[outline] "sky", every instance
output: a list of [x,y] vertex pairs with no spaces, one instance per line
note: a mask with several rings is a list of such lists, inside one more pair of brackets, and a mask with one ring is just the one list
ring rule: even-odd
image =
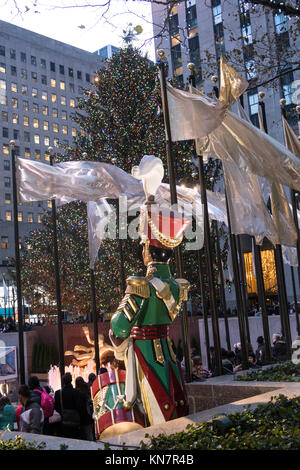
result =
[[[118,47],[123,44],[122,35],[124,30],[131,22],[133,26],[142,26],[143,31],[134,42],[135,47],[140,47],[142,52],[147,53],[150,59],[155,59],[151,18],[151,3],[131,0],[112,0],[108,12],[106,7],[93,6],[81,8],[84,4],[97,5],[105,4],[108,0],[0,0],[0,16],[2,20],[82,49],[93,52],[109,43]],[[29,11],[25,11],[28,6]]]

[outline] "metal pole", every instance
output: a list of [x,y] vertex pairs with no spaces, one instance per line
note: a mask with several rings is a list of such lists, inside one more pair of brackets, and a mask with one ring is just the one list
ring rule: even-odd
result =
[[17,187],[16,176],[15,150],[14,148],[15,142],[10,140],[11,150],[12,172],[13,194],[13,208],[14,230],[15,257],[16,277],[17,296],[18,316],[18,329],[19,351],[19,357],[20,365],[19,369],[20,373],[20,383],[25,385],[25,370],[24,347],[23,322],[22,292],[21,275],[20,251],[19,248],[19,237],[18,214]]
[[225,328],[227,348],[229,352],[231,350],[231,346],[229,329],[227,311],[226,299],[224,285],[224,279],[222,262],[220,250],[220,240],[219,235],[218,224],[217,220],[213,221],[216,237],[216,245],[217,261],[220,278],[220,297],[223,311]]
[[[241,289],[241,284],[240,280],[238,260],[237,255],[237,245],[236,236],[232,232],[230,215],[228,202],[225,185],[224,183],[224,189],[226,204],[226,209],[228,222],[228,226],[230,237],[230,241],[232,261],[234,276],[234,282],[236,297],[237,311],[239,327],[241,347],[242,365],[243,369],[248,369],[248,353],[244,319],[243,316],[243,305]],[[219,90],[216,84],[213,88],[217,99],[219,96]],[[218,77],[213,76],[211,80],[215,85],[218,80]]]
[[199,271],[198,269],[199,275],[199,280],[200,292],[202,303],[202,311],[203,315],[204,327],[206,347],[207,359],[208,367],[211,371],[211,365],[212,367],[210,356],[210,341],[209,337],[208,318],[208,314],[207,305],[205,299],[205,294],[204,273],[204,269],[202,259],[202,255],[201,250],[197,250],[198,261]]
[[[274,251],[278,288],[278,293],[280,308],[280,313],[284,336],[287,344],[287,348],[288,356],[291,357],[291,334],[290,329],[289,314],[287,305],[288,303],[287,298],[285,278],[284,272],[284,268],[281,245],[277,244]],[[258,101],[262,111],[263,123],[266,134],[268,134],[267,122],[266,117],[266,109],[265,104],[262,99]]]
[[300,335],[300,331],[299,314],[299,310],[298,306],[296,288],[295,281],[294,270],[293,266],[290,267],[291,271],[292,283],[294,299],[295,308],[295,312],[297,328],[298,335]]
[[[171,205],[177,205],[177,195],[174,159],[172,151],[171,129],[170,127],[168,103],[167,97],[166,84],[165,68],[163,60],[164,55],[164,51],[157,51],[160,58],[159,64],[161,85],[162,100],[164,115],[166,138],[166,149],[168,172],[170,187]],[[183,309],[181,318],[183,339],[183,340],[186,374],[186,382],[192,382],[192,372],[190,352],[190,342],[187,315],[186,301],[183,304]],[[184,277],[181,247],[180,245],[175,249],[175,253],[178,276],[182,279]]]
[[[54,261],[55,271],[56,299],[57,307],[58,332],[59,354],[59,367],[60,371],[61,379],[65,372],[64,359],[64,352],[63,329],[62,319],[63,317],[61,303],[60,275],[59,268],[58,241],[57,243],[57,228],[56,205],[54,198],[51,202],[52,202],[52,216],[53,238]],[[49,146],[48,151],[50,155],[50,165],[53,166],[54,162],[52,152],[53,152],[53,148]]]
[[120,223],[121,225],[120,216],[120,202],[118,198],[117,203],[117,235],[119,247],[120,265],[120,272],[121,288],[122,292],[125,292],[126,288],[126,278],[125,271],[124,260],[123,243],[121,238],[120,240]]
[[[198,157],[198,169],[200,189],[201,199],[203,209],[204,223],[204,244],[206,256],[210,303],[212,327],[214,342],[216,365],[216,374],[221,376],[223,371],[221,353],[220,338],[217,309],[216,300],[215,279],[214,281],[213,263],[212,250],[208,209],[207,196],[205,182],[203,156],[200,154]],[[190,83],[195,86],[194,64],[191,63],[187,65],[191,73],[189,79]],[[195,143],[195,149],[196,147],[196,141]]]
[[262,316],[263,330],[266,349],[266,361],[271,363],[272,353],[270,339],[269,323],[266,302],[263,274],[261,256],[261,252],[260,247],[256,244],[254,236],[253,238],[254,246],[255,263],[256,279],[258,295],[258,302],[262,309]]
[[250,331],[249,327],[248,314],[249,308],[248,301],[247,286],[245,273],[244,260],[243,253],[241,247],[241,239],[240,235],[237,235],[236,240],[237,238],[237,243],[239,259],[240,278],[241,282],[241,288],[243,303],[243,309],[245,325],[246,328],[247,340],[250,345],[251,342]]
[[98,331],[98,318],[97,311],[96,298],[95,279],[94,270],[90,268],[91,284],[92,308],[93,312],[93,317],[94,337],[95,357],[96,371],[96,375],[98,375],[100,371],[100,361],[99,352]]
[[[296,191],[294,189],[290,188],[290,196],[292,205],[293,215],[294,220],[296,229],[298,235],[296,249],[297,247],[298,267],[298,277],[299,287],[300,285],[300,242],[299,229],[299,225],[297,211]],[[281,100],[281,109],[282,117],[286,119],[286,112],[284,108],[285,102],[285,100]],[[296,111],[298,107],[300,113],[300,110],[298,106],[296,109]]]

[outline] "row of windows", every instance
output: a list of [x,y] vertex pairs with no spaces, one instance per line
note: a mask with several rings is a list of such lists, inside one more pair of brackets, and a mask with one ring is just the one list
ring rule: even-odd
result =
[[[50,61],[49,65],[50,71],[55,72],[58,70],[61,75],[65,75],[65,71],[68,70],[68,76],[72,78],[74,77],[74,69],[69,67],[65,67],[64,65],[58,65],[54,62]],[[30,55],[30,63],[33,67],[38,65],[38,61],[36,56]],[[27,63],[27,56],[25,52],[20,52],[20,59],[22,63]],[[10,59],[16,60],[16,49],[10,49],[9,54]],[[6,49],[4,45],[0,45],[0,56],[6,57]],[[45,59],[41,58],[40,61],[40,66],[43,70],[47,68],[47,64]],[[76,72],[77,79],[81,80],[83,79],[83,75],[82,71],[78,70]],[[90,82],[90,75],[86,73],[85,76],[87,82]]]
[[[46,136],[45,136],[43,140],[41,139],[35,139],[38,141],[33,143],[41,146],[42,142],[44,146],[49,146],[53,144],[54,147],[60,147],[60,139],[56,138],[54,138],[52,143],[50,137]],[[2,152],[4,156],[9,155],[10,151],[9,145],[7,144],[2,144]],[[29,147],[25,147],[24,151],[22,151],[22,157],[30,158],[31,156],[31,151]],[[20,146],[15,145],[14,148],[16,157],[17,156],[21,156]],[[34,154],[36,159],[40,159],[40,150],[35,150]],[[69,145],[69,141],[65,139],[64,138],[61,142],[66,145]],[[30,144],[30,138],[29,136],[29,140],[25,141]],[[48,160],[47,156],[46,158],[47,153],[46,155],[45,153],[45,159]],[[76,130],[74,128],[74,135],[75,137],[75,132]],[[33,156],[33,151],[32,154]]]
[[[50,85],[54,88],[58,86],[62,90],[66,90],[67,86],[66,82],[64,80],[60,80],[58,81],[54,78],[50,78]],[[36,72],[31,72],[31,78],[32,82],[37,83],[38,79],[38,76]],[[44,85],[48,85],[48,79],[46,75],[41,75],[41,83]],[[0,63],[0,72],[4,74],[6,74],[6,64],[1,62]],[[23,79],[27,79],[28,75],[27,74],[27,70],[25,69],[21,69],[21,78]],[[17,69],[15,66],[11,66],[11,75],[13,76],[17,76]],[[75,87],[74,83],[70,83],[68,84],[69,90],[70,92],[74,93],[75,91]],[[83,87],[79,85],[78,90],[79,94],[83,93]],[[88,76],[89,78],[89,74],[87,74]]]
[[[51,102],[54,103],[59,103],[64,106],[67,106],[67,100],[65,96],[61,96],[59,102],[56,94],[52,93],[51,96]],[[7,96],[5,91],[1,90],[1,82],[0,85],[0,104],[4,106],[8,106],[8,101]],[[11,98],[11,106],[15,109],[19,107],[19,102],[18,98]],[[44,91],[43,90],[41,96],[42,100],[47,101],[48,99],[48,93]],[[75,108],[75,99],[71,98],[70,97],[68,104],[70,107]],[[36,89],[33,89],[32,94],[33,99],[38,97],[38,93]]]
[[[56,118],[60,118],[63,120],[67,120],[67,112],[66,110],[62,110],[60,116],[59,113],[58,108],[52,108],[52,117]],[[11,119],[13,124],[19,124],[19,114],[17,113],[12,113],[12,119]],[[1,111],[1,117],[2,121],[7,122],[8,122],[8,112],[6,111]],[[49,116],[49,108],[47,105],[43,105],[42,108],[42,114],[45,116]],[[33,103],[32,110],[35,113],[39,113],[40,109],[40,107],[38,103]],[[25,111],[29,111],[29,102],[27,101],[23,101],[23,110]]]
[[[18,211],[18,220],[19,222],[23,222],[34,223],[35,221],[39,223],[42,223],[42,220],[43,214],[37,214],[36,221],[33,212],[29,212],[27,213],[27,217],[28,218],[24,219],[22,211]],[[8,222],[12,221],[13,220],[12,211],[10,210],[6,210],[5,213],[5,221]],[[1,237],[1,239],[4,238],[8,238],[6,237]],[[3,248],[2,244],[1,247]]]
[[[61,125],[61,128],[60,125],[56,122],[50,123],[53,132],[57,133],[61,130],[62,134],[68,135],[68,125]],[[45,132],[50,130],[49,121],[44,120],[42,124],[41,122],[41,126]],[[32,120],[32,126],[36,129],[40,128],[40,121],[37,117]],[[2,137],[5,138],[9,138],[9,129],[3,126],[2,131]],[[18,139],[20,138],[20,131],[17,129],[13,129],[13,139],[17,140]],[[29,117],[27,116],[23,116],[23,125],[28,127],[29,125]],[[73,126],[72,129],[72,136],[76,136],[76,130]],[[26,130],[25,133],[27,133]]]
[[[7,99],[6,92],[7,88],[6,84],[6,80],[0,79],[0,93],[2,97]],[[18,93],[18,86],[15,82],[11,82],[10,87],[11,92]],[[32,88],[31,93],[32,98],[36,98],[39,96],[39,92],[37,88]],[[28,95],[28,86],[26,85],[21,85],[21,89],[20,90],[23,95]],[[41,99],[47,101],[48,99],[48,92],[42,90],[41,95]],[[66,96],[61,95],[59,98],[60,98],[60,102],[63,106],[67,104],[67,100]],[[50,93],[52,103],[53,102],[58,102],[58,98],[56,93]],[[72,98],[69,101],[69,105],[72,107],[76,106],[75,105],[75,100],[76,99]],[[18,98],[13,98],[11,99],[15,100]],[[15,107],[17,106],[12,106]]]

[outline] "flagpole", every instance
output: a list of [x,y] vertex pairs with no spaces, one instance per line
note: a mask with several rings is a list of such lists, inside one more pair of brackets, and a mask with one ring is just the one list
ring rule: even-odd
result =
[[[278,289],[278,293],[280,308],[280,316],[282,324],[283,333],[286,341],[288,357],[291,358],[291,335],[289,317],[287,296],[285,278],[284,271],[284,267],[282,253],[282,248],[280,244],[276,244],[274,252],[275,256],[275,262],[277,278]],[[259,101],[259,105],[262,111],[262,115],[264,128],[265,133],[268,134],[268,130],[266,116],[266,109],[265,104],[262,97]]]
[[[231,221],[228,201],[226,189],[224,180],[224,189],[226,205],[226,210],[230,240],[232,263],[234,277],[234,281],[236,301],[238,321],[239,327],[241,347],[242,365],[243,369],[248,369],[248,354],[247,341],[245,327],[245,315],[243,302],[241,288],[241,282],[240,277],[238,260],[237,253],[237,239],[236,235],[232,233]],[[219,90],[216,84],[218,80],[218,76],[213,76],[211,81],[215,84],[213,88],[217,99],[219,96]]]
[[[222,364],[220,340],[218,317],[216,301],[216,293],[214,281],[213,263],[209,216],[208,210],[207,195],[205,184],[203,154],[198,155],[198,169],[200,189],[202,208],[203,206],[204,228],[204,243],[206,256],[208,280],[212,327],[214,341],[216,365],[216,369],[217,375],[222,375],[223,369]],[[194,74],[195,65],[192,63],[188,64],[190,75],[189,79],[191,84],[195,87],[195,72]],[[197,151],[196,142],[195,142],[195,148]]]
[[198,251],[197,249],[198,264],[199,284],[200,288],[200,292],[202,304],[202,310],[204,326],[205,338],[206,347],[207,361],[208,367],[210,371],[212,366],[210,356],[210,343],[208,323],[208,311],[205,296],[204,270],[202,259],[202,254],[200,248]]
[[91,285],[92,308],[93,314],[93,319],[94,337],[95,357],[96,371],[96,375],[98,375],[100,371],[100,362],[99,351],[98,330],[98,317],[97,312],[96,295],[95,282],[95,278],[94,269],[90,269]]
[[[61,379],[65,373],[64,356],[64,351],[63,328],[62,319],[63,317],[61,303],[60,275],[59,258],[58,250],[57,231],[57,225],[56,202],[53,198],[51,202],[52,206],[52,220],[53,236],[52,241],[53,241],[55,276],[56,294],[57,312],[58,332],[59,354],[59,366]],[[54,166],[54,158],[52,154],[53,148],[49,146],[48,151],[50,158],[50,166]]]
[[[296,246],[298,262],[298,281],[300,286],[300,245],[299,226],[297,210],[296,193],[295,189],[290,188],[290,196],[292,204],[292,208],[294,221],[297,233],[297,244]],[[291,266],[291,271],[293,290],[295,306],[296,319],[298,335],[300,335],[299,310],[297,299],[295,280],[294,272],[294,268],[295,267]],[[286,112],[284,107],[286,102],[283,98],[280,103],[281,105],[281,113],[283,118],[286,119]],[[300,107],[298,105],[298,111],[300,115]],[[287,147],[287,141],[286,144]]]
[[223,269],[220,248],[220,240],[217,220],[214,220],[213,223],[216,236],[216,245],[217,261],[220,278],[220,297],[222,305],[224,320],[225,327],[226,341],[228,351],[232,350],[231,349],[231,346],[229,329],[227,313],[226,297],[225,295],[224,280]]
[[15,147],[15,141],[11,140],[10,142],[11,150],[12,173],[13,193],[13,207],[14,229],[15,258],[16,276],[17,297],[18,315],[18,331],[19,353],[19,359],[20,363],[19,367],[20,375],[20,383],[25,385],[25,369],[24,346],[23,321],[22,291],[21,274],[20,252],[19,245],[19,237],[18,214],[17,186],[16,176]]
[[[168,104],[166,86],[166,82],[165,67],[163,59],[165,55],[164,51],[160,50],[158,52],[161,84],[162,101],[163,105],[166,139],[166,149],[168,173],[170,188],[171,205],[177,205],[177,195],[174,159],[172,150],[171,129],[170,125]],[[190,341],[187,316],[187,311],[186,302],[183,302],[183,309],[181,318],[183,339],[184,354],[186,374],[186,382],[192,382],[192,372],[190,352]],[[181,247],[180,245],[174,249],[175,253],[178,277],[182,278],[184,277],[183,264]]]

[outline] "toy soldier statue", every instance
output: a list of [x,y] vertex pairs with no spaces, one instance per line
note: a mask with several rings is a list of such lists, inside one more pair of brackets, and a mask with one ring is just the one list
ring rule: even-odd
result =
[[[187,300],[189,284],[185,279],[172,279],[169,264],[173,249],[181,243],[184,231],[189,224],[183,218],[183,214],[158,206],[154,201],[153,179],[158,178],[157,188],[163,176],[158,170],[162,162],[157,157],[147,156],[142,159],[140,166],[133,169],[133,176],[139,177],[139,168],[147,200],[141,208],[139,233],[143,247],[143,261],[148,270],[145,277],[128,277],[125,295],[111,321],[110,339],[114,347],[116,360],[125,361],[126,371],[125,396],[124,408],[129,410],[134,406],[145,412],[148,426],[186,415],[188,406],[180,365],[173,351],[169,334],[169,327],[178,315],[183,301]],[[143,174],[146,165],[151,184],[147,184],[147,179]],[[152,194],[147,193],[150,186]],[[153,166],[154,172],[150,171]]]

